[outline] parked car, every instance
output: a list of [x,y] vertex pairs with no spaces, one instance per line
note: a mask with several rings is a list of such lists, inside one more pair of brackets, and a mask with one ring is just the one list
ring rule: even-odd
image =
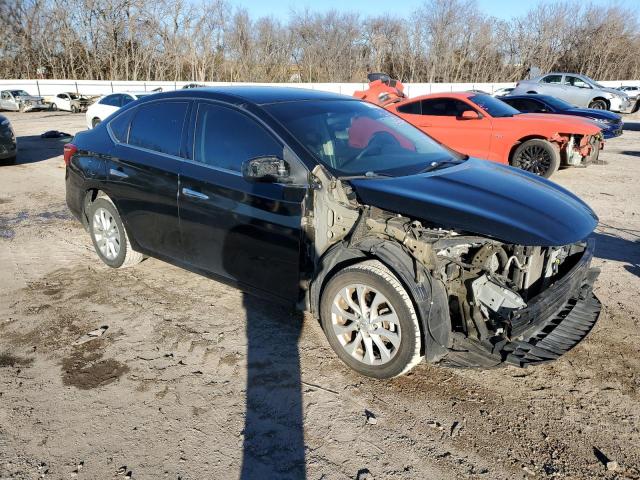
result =
[[582,166],[596,159],[602,144],[602,135],[599,128],[588,120],[568,116],[555,118],[549,115],[523,114],[501,101],[489,95],[467,92],[431,94],[413,98],[404,97],[402,84],[398,81],[394,88],[381,79],[370,83],[367,91],[355,92],[355,96],[381,105],[419,128],[448,147],[470,156],[511,165],[548,178],[561,166]]
[[133,101],[155,93],[153,92],[123,92],[119,93],[114,93],[102,97],[88,107],[86,113],[86,124],[89,129],[93,128],[100,123],[110,115],[122,107]]
[[533,94],[540,94],[549,95],[566,101],[576,106],[589,108],[622,112],[628,111],[631,105],[628,97],[624,92],[611,88],[605,87],[584,75],[568,73],[551,73],[528,80],[523,80],[517,83],[515,88],[511,93],[512,95]]
[[[598,270],[590,268],[594,242],[587,239],[597,224],[596,214],[576,196],[556,184],[517,169],[458,155],[383,108],[340,95],[294,88],[228,87],[167,92],[132,103],[92,130],[79,133],[65,149],[67,205],[90,233],[98,257],[111,268],[126,267],[152,256],[239,287],[248,292],[304,308],[320,321],[330,345],[346,364],[362,374],[384,379],[406,373],[421,360],[459,366],[531,365],[556,359],[584,338],[596,322],[601,306],[591,289]],[[366,128],[377,132],[365,142]]]
[[640,86],[635,85],[637,86],[623,86],[616,88],[619,90],[624,92],[628,95],[630,99],[636,99],[639,95],[640,97]]
[[586,118],[596,123],[603,133],[604,138],[607,139],[622,135],[623,131],[623,122],[622,117],[618,114],[604,110],[581,108],[575,107],[567,102],[547,95],[530,94],[528,95],[514,95],[498,98],[523,113],[543,113],[567,115],[571,115]]
[[206,87],[206,85],[197,83],[188,83],[190,84],[186,84],[181,88],[185,89],[189,89],[196,88]]
[[86,111],[87,108],[90,103],[90,100],[78,94],[71,92],[63,92],[54,96],[50,101],[50,109],[55,111],[58,110],[69,111],[75,113]]
[[631,105],[632,105],[629,110],[629,113],[634,113],[640,109],[640,86],[622,86],[617,89],[628,95]]
[[492,96],[497,97],[499,97],[504,96],[509,94],[513,91],[515,87],[504,87],[498,89],[493,92]]
[[0,92],[0,110],[16,111],[25,112],[35,110],[41,110],[49,107],[45,104],[42,97],[38,96],[33,96],[24,90],[4,90]]
[[5,164],[11,164],[15,163],[17,156],[17,142],[14,131],[8,118],[4,115],[0,115],[0,163]]

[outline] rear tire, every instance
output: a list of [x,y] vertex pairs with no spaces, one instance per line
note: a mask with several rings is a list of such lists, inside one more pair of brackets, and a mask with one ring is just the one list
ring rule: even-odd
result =
[[89,205],[87,215],[89,222],[89,230],[94,247],[100,259],[108,266],[114,268],[123,268],[135,265],[141,262],[144,258],[142,254],[133,250],[119,214],[114,204],[107,197],[99,197]]
[[94,128],[101,123],[101,120],[97,117],[92,120],[92,128]]
[[548,178],[557,171],[560,165],[560,155],[558,149],[553,146],[550,142],[540,139],[532,139],[524,142],[518,146],[513,155],[511,161],[511,165],[537,175]]
[[340,359],[360,374],[376,378],[389,378],[401,375],[407,372],[420,362],[422,358],[421,351],[422,339],[416,311],[408,294],[396,276],[379,261],[371,260],[347,267],[333,276],[324,288],[320,303],[321,322],[329,343]]
[[588,108],[602,110],[607,110],[607,104],[604,100],[597,99],[593,101],[589,104]]

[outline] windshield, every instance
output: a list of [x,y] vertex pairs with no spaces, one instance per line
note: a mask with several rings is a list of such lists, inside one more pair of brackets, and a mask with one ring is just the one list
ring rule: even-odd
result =
[[510,117],[522,113],[506,103],[489,95],[482,94],[478,94],[469,97],[469,99],[492,117]]
[[67,92],[67,94],[70,98],[74,100],[79,99],[79,96],[74,93],[69,92],[68,94]]
[[10,92],[14,97],[17,96],[29,96],[29,95],[26,91],[22,90],[14,90]]
[[417,128],[384,109],[368,103],[348,100],[337,100],[333,101],[309,101],[276,103],[263,107],[272,115],[302,144],[312,153],[317,160],[338,176],[364,175],[370,173],[398,176],[412,174],[422,171],[434,162],[447,162],[464,159],[439,144]]
[[539,97],[552,107],[559,111],[575,108],[573,105],[565,101],[555,97],[545,95]]

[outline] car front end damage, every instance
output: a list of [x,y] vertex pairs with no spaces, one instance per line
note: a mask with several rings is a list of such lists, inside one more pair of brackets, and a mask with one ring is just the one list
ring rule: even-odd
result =
[[604,139],[601,132],[596,134],[576,134],[556,133],[547,140],[559,148],[562,166],[584,167],[596,160],[600,150],[604,149]]
[[313,278],[307,291],[307,301],[312,313],[317,314],[317,304],[324,280],[338,264],[376,257],[396,272],[412,295],[420,314],[426,361],[454,367],[477,367],[486,368],[504,365],[523,367],[552,361],[568,351],[586,337],[598,319],[601,305],[593,293],[593,284],[600,271],[590,266],[594,247],[593,241],[581,240],[558,246],[531,246],[507,242],[455,228],[446,228],[437,224],[364,204],[350,183],[333,179],[316,171],[318,181],[305,225],[315,261]]
[[16,99],[17,109],[22,112],[26,112],[45,109],[48,106],[45,103],[43,98],[38,96],[17,96]]

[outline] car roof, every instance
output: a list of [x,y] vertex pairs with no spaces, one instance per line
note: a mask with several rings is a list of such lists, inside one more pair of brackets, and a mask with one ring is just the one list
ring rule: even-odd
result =
[[462,92],[445,92],[433,93],[411,98],[406,99],[401,103],[408,103],[411,101],[426,99],[444,98],[463,99],[467,99],[472,96],[479,95],[490,95],[487,93],[475,92],[467,91]]
[[168,92],[157,93],[153,98],[183,98],[181,97],[221,100],[236,104],[245,103],[251,103],[257,105],[263,105],[275,103],[317,100],[339,100],[360,101],[350,96],[323,91],[292,87],[260,86],[221,86],[219,87],[203,87],[177,90]]
[[550,95],[538,94],[521,94],[519,95],[508,95],[500,97],[501,101],[503,99],[537,99],[543,101],[547,100],[548,99],[552,97]]

